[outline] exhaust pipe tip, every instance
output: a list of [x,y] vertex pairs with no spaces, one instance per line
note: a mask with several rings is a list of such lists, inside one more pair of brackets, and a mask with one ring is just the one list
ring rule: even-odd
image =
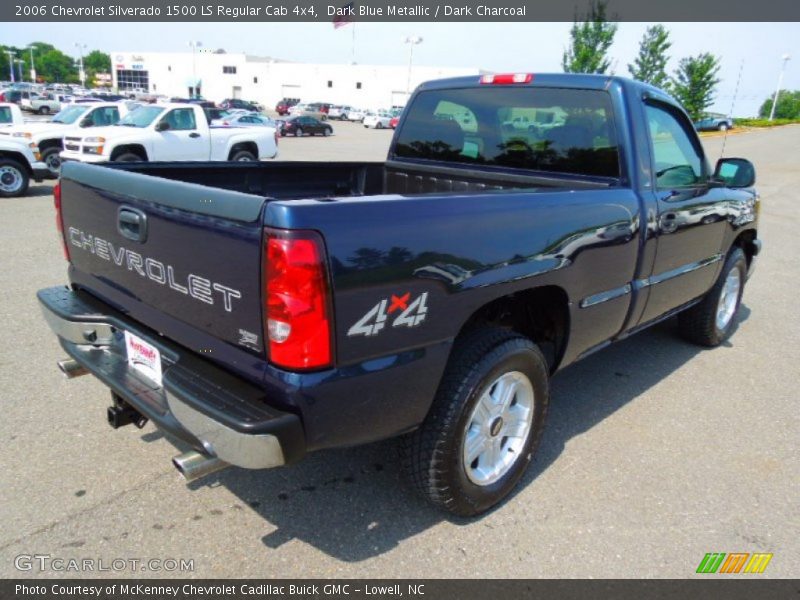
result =
[[89,371],[73,359],[69,358],[57,362],[58,367],[62,373],[67,379],[71,379],[85,375],[89,373]]
[[223,469],[229,466],[229,464],[217,458],[206,455],[196,451],[188,451],[172,459],[172,463],[187,482],[191,482]]

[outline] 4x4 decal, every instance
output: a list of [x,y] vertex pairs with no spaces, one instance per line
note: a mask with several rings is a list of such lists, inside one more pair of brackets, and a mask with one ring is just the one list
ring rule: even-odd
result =
[[392,294],[390,299],[382,299],[349,329],[347,334],[349,337],[361,335],[370,336],[376,335],[385,327],[391,316],[399,312],[391,321],[391,327],[416,327],[425,320],[427,313],[427,307],[426,303],[428,292],[424,292],[411,302],[411,292],[400,295]]

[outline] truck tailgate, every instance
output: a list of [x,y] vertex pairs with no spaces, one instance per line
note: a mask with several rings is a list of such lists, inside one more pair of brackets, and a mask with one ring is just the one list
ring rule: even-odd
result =
[[161,178],[115,168],[66,162],[62,171],[61,190],[63,223],[72,269],[73,282],[135,317],[148,307],[184,323],[197,333],[175,340],[193,347],[207,335],[253,353],[263,355],[261,302],[262,210],[266,200],[262,197]]

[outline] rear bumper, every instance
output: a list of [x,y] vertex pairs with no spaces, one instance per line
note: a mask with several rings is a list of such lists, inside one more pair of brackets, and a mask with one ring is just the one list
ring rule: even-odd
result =
[[[38,297],[45,318],[67,354],[165,432],[187,442],[200,452],[237,466],[254,469],[267,468],[293,463],[303,457],[306,451],[303,427],[299,416],[270,407],[264,391],[219,368],[182,347],[172,343],[126,318],[109,306],[84,293],[63,287],[55,287],[38,291]],[[124,331],[129,331],[159,349],[162,358],[163,386],[156,386],[128,366],[124,341]]]

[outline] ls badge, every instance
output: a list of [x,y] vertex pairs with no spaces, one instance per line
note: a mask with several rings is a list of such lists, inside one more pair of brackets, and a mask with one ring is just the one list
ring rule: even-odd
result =
[[378,334],[385,327],[390,315],[399,312],[391,322],[391,327],[415,327],[419,325],[425,320],[427,313],[426,301],[428,296],[428,292],[423,293],[411,302],[411,292],[399,296],[392,294],[390,299],[383,299],[373,307],[356,323],[349,329],[347,335],[351,337],[360,335],[371,336]]

